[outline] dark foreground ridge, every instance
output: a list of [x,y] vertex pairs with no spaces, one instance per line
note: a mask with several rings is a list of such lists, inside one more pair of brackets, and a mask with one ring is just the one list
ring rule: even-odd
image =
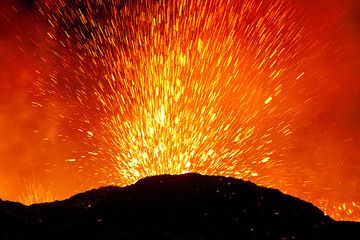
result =
[[232,178],[212,176],[204,176],[196,174],[186,174],[177,176],[166,175],[146,178],[129,187],[105,187],[76,195],[67,200],[44,204],[38,204],[27,207],[18,203],[0,201],[0,239],[37,239],[102,239],[127,239],[131,240],[162,239],[184,240],[191,239],[201,240],[214,239],[327,239],[359,239],[360,233],[360,223],[348,222],[337,222],[326,216],[320,210],[309,203],[282,193],[277,190],[260,187],[252,183]]

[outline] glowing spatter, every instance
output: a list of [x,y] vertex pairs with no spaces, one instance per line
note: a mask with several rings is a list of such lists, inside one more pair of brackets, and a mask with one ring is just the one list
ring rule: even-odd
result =
[[[296,110],[292,109],[286,104],[287,94],[282,92],[284,85],[291,86],[304,74],[292,61],[301,61],[301,48],[299,44],[303,30],[298,18],[293,18],[293,12],[283,0],[270,3],[251,1],[145,1],[129,2],[120,7],[116,1],[110,1],[101,14],[96,12],[106,3],[97,2],[69,10],[64,3],[58,5],[57,14],[49,20],[53,24],[57,23],[68,38],[62,45],[82,54],[78,56],[95,69],[100,67],[105,73],[82,84],[88,95],[91,90],[96,95],[98,106],[104,113],[102,117],[102,126],[106,133],[103,138],[108,156],[112,159],[120,175],[121,184],[128,184],[146,176],[168,173],[175,174],[191,171],[207,174],[217,174],[241,177],[258,176],[261,168],[282,163],[282,151],[288,148],[287,135],[291,134],[291,114],[296,114]],[[88,74],[88,68],[83,68],[83,72],[76,71],[81,75]],[[92,89],[85,85],[92,81]],[[80,93],[79,98],[87,97]],[[75,30],[70,27],[78,25]]]

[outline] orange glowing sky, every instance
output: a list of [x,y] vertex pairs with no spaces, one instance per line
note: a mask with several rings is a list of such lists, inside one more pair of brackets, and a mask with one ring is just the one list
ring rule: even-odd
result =
[[274,1],[242,0],[203,0],[193,4],[191,0],[151,1],[135,1],[103,0],[83,1],[41,0],[35,1],[5,0],[0,2],[0,198],[27,203],[64,199],[81,191],[109,184],[126,185],[146,176],[167,173],[176,174],[187,172],[232,176],[247,179],[261,185],[275,188],[313,203],[335,219],[360,221],[360,7],[356,0]]

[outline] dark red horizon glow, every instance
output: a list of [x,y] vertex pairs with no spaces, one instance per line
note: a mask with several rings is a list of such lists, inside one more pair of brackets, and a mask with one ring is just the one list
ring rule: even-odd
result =
[[132,5],[120,0],[96,1],[76,5],[62,0],[39,0],[25,5],[19,0],[5,0],[0,2],[0,198],[28,204],[65,198],[88,189],[112,184],[124,186],[148,175],[194,172],[243,178],[268,187],[272,187],[312,203],[334,219],[360,221],[360,7],[356,0],[340,1],[325,1],[275,0],[269,3],[253,0],[236,1],[230,0],[202,1],[190,4],[191,0],[151,1]]

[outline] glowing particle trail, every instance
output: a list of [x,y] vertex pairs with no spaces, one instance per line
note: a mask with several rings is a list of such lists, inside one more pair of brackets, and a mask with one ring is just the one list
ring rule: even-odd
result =
[[272,97],[271,96],[267,98],[265,102],[265,104],[269,104],[272,100]]
[[18,201],[26,205],[30,205],[34,204],[39,203],[51,202],[55,200],[54,198],[53,191],[52,187],[49,187],[45,186],[38,181],[34,178],[32,179],[34,180],[24,182],[25,188],[25,189],[20,196],[19,195]]

